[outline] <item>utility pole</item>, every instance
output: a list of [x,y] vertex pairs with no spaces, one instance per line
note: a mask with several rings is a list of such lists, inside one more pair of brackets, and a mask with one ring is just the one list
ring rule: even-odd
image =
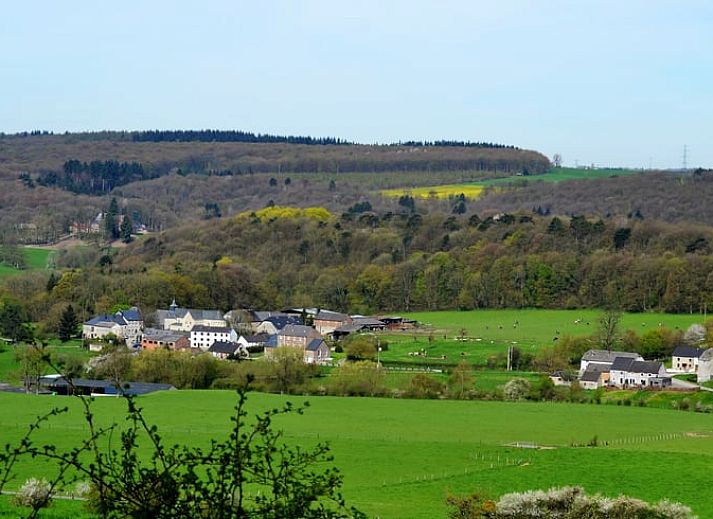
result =
[[682,162],[683,168],[683,172],[686,173],[688,169],[687,165],[687,161],[688,149],[686,144],[684,144],[683,151]]

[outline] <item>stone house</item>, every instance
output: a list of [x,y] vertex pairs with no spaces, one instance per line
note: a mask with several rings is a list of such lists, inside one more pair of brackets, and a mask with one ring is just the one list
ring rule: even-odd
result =
[[707,349],[703,348],[698,348],[690,346],[677,346],[672,353],[672,370],[684,373],[697,373],[699,364],[699,359]]
[[221,312],[217,310],[210,310],[181,308],[177,306],[174,299],[168,310],[157,310],[156,314],[157,322],[159,327],[166,330],[190,332],[194,326],[198,325],[212,327],[226,327],[227,323],[224,318]]
[[103,339],[107,335],[112,334],[124,340],[127,346],[132,347],[137,344],[140,344],[144,325],[143,318],[137,307],[133,307],[129,309],[117,311],[115,314],[104,314],[96,316],[82,324],[82,335],[83,339],[90,341]]

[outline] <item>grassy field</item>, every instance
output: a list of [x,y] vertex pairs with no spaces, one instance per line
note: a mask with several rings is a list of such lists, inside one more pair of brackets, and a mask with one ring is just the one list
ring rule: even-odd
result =
[[[2,344],[0,347],[0,382],[10,383],[19,386],[21,385],[20,376],[18,372],[18,365],[16,360],[15,347],[11,345]],[[59,354],[75,356],[85,360],[89,358],[92,354],[81,347],[81,340],[75,339],[63,344],[58,340],[49,341],[48,348],[51,354]]]
[[[46,269],[51,255],[55,252],[49,249],[35,248],[23,248],[24,253],[27,261],[27,270],[35,270]],[[0,278],[5,276],[17,274],[24,271],[0,263]]]
[[[524,309],[520,310],[488,310],[424,312],[405,314],[410,318],[417,320],[422,326],[416,330],[382,335],[389,343],[388,350],[381,353],[381,360],[392,363],[400,363],[425,367],[457,364],[463,360],[477,366],[486,366],[490,358],[506,356],[509,345],[515,346],[524,353],[537,354],[543,347],[554,345],[556,337],[573,336],[589,336],[596,332],[601,311],[593,310],[558,310]],[[703,322],[704,316],[697,314],[671,314],[648,313],[644,314],[623,314],[620,326],[621,332],[630,329],[640,335],[661,326],[673,329],[686,330],[691,324]]]
[[[444,498],[448,492],[465,493],[479,489],[493,496],[511,491],[571,484],[583,485],[588,491],[616,495],[623,493],[654,501],[664,497],[688,503],[702,517],[713,517],[713,491],[707,490],[713,454],[713,421],[711,415],[632,407],[559,404],[404,400],[359,398],[312,397],[307,415],[282,417],[276,421],[289,443],[307,445],[326,440],[332,445],[335,462],[345,476],[344,494],[348,501],[376,518],[429,518],[445,516]],[[197,446],[227,432],[228,416],[236,396],[227,391],[174,391],[140,398],[148,419],[159,426],[168,443],[189,441]],[[41,431],[39,440],[50,440],[65,449],[77,442],[82,430],[77,401],[60,397],[0,394],[0,429],[3,442],[16,440],[30,420],[37,414],[56,405],[70,405],[71,414],[57,418]],[[123,402],[115,397],[97,400],[95,410],[99,422],[121,421]],[[276,395],[252,394],[249,407],[256,411],[276,406],[289,398]],[[19,468],[18,480],[49,473],[45,462],[30,460]],[[548,449],[521,449],[509,445],[518,442],[533,442]],[[597,435],[599,448],[574,447],[587,443]],[[295,403],[301,398],[289,397]]]
[[423,186],[412,188],[403,188],[382,190],[381,195],[389,197],[399,197],[405,194],[421,199],[434,198],[446,198],[453,197],[463,194],[466,198],[473,199],[478,198],[486,187],[506,186],[521,187],[530,182],[558,182],[574,180],[587,180],[642,173],[638,170],[612,169],[557,168],[545,174],[529,176],[521,175],[454,184],[443,185]]

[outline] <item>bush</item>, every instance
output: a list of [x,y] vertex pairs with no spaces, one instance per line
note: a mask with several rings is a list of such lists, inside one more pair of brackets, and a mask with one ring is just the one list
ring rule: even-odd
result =
[[32,478],[26,481],[14,497],[13,501],[17,505],[31,508],[35,512],[48,506],[51,501],[51,486],[48,480]]
[[530,394],[531,388],[530,382],[526,379],[517,377],[512,379],[506,383],[503,389],[504,397],[507,400],[513,401],[522,400]]
[[547,491],[538,490],[521,493],[514,493],[503,495],[496,504],[495,514],[490,516],[482,515],[472,517],[495,517],[501,519],[522,519],[530,517],[542,517],[568,519],[590,518],[595,519],[634,519],[639,518],[662,519],[691,519],[695,517],[689,508],[681,504],[662,501],[654,505],[624,495],[611,499],[598,495],[588,496],[581,487],[552,488]]

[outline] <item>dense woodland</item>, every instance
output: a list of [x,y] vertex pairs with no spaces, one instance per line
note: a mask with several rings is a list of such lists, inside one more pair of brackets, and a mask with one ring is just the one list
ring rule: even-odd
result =
[[650,172],[629,176],[613,176],[607,179],[591,180],[575,180],[553,184],[539,181],[534,177],[518,180],[517,189],[493,191],[471,204],[473,210],[482,211],[494,208],[501,211],[535,210],[539,208],[546,213],[565,215],[579,214],[600,215],[604,218],[633,215],[641,218],[656,219],[668,222],[692,222],[713,225],[713,206],[707,202],[713,198],[713,171],[700,169],[692,173],[677,173]]
[[[120,251],[95,247],[62,251],[56,261],[65,269],[48,289],[46,273],[32,273],[7,280],[5,293],[21,302],[33,321],[56,315],[70,301],[82,317],[123,304],[137,304],[147,310],[167,305],[174,296],[182,305],[227,310],[238,307],[277,308],[285,305],[316,306],[354,312],[391,312],[422,309],[532,307],[561,308],[614,306],[633,311],[698,312],[713,304],[713,215],[705,202],[713,196],[711,172],[701,171],[689,175],[649,174],[545,184],[532,176],[520,176],[516,186],[488,190],[480,199],[425,200],[381,197],[378,189],[450,183],[495,178],[525,167],[546,168],[550,163],[538,153],[507,148],[483,148],[452,143],[448,145],[372,146],[226,142],[134,142],[129,134],[7,137],[0,139],[0,182],[10,187],[0,191],[1,238],[4,244],[58,238],[74,223],[86,226],[116,198],[115,212],[155,231]],[[408,170],[429,155],[440,162],[504,161],[505,166],[482,171],[475,169]],[[354,162],[374,171],[395,164],[400,171],[352,172],[338,168],[320,172],[312,161]],[[77,194],[35,181],[56,168],[63,173],[56,181],[91,186]],[[289,163],[312,167],[310,174],[290,172]],[[101,234],[88,237],[98,246],[106,236]],[[236,160],[255,165],[252,170],[236,165]],[[320,207],[311,213],[287,208]],[[100,196],[113,183],[109,195]]]
[[502,214],[495,217],[438,214],[354,212],[332,217],[323,209],[301,212],[280,207],[183,227],[142,239],[117,252],[95,248],[78,248],[60,252],[56,263],[65,269],[49,280],[46,272],[32,272],[5,279],[2,293],[20,302],[28,317],[54,326],[70,301],[81,318],[113,308],[116,304],[137,304],[147,311],[167,306],[174,297],[183,306],[226,309],[238,308],[279,308],[287,305],[312,306],[360,313],[447,309],[542,307],[546,308],[615,307],[631,311],[699,312],[713,307],[713,230],[704,226],[667,224],[635,219],[620,223],[582,217],[542,217],[529,214]]
[[[271,202],[323,206],[339,212],[375,189],[479,180],[525,172],[536,174],[546,171],[551,164],[539,153],[496,144],[442,141],[433,143],[413,142],[408,145],[349,145],[338,139],[279,137],[269,142],[251,142],[262,137],[245,133],[247,142],[232,141],[240,132],[181,132],[188,141],[171,138],[172,132],[158,132],[166,138],[155,142],[150,140],[151,132],[105,132],[57,135],[40,132],[0,136],[0,237],[24,243],[51,243],[66,234],[72,222],[87,226],[108,203],[111,197],[118,197],[138,224],[144,224],[151,230],[162,230],[212,215],[204,208],[218,206],[223,217],[248,209],[259,209]],[[133,141],[135,135],[147,137],[148,142]]]

